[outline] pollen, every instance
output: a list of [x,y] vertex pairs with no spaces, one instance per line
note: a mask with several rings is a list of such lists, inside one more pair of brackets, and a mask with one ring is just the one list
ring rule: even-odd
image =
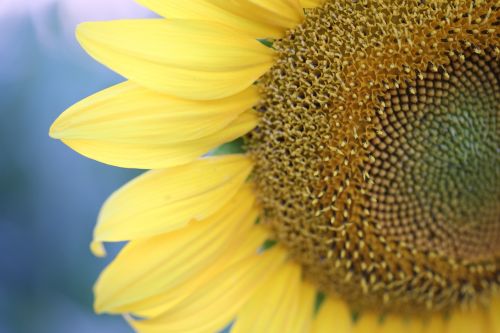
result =
[[358,1],[336,0],[326,2],[322,7],[306,11],[306,21],[272,44],[278,55],[275,66],[258,82],[263,99],[256,109],[263,115],[260,125],[246,137],[246,146],[256,164],[253,178],[264,213],[262,220],[273,231],[275,238],[289,250],[292,258],[304,268],[305,278],[315,283],[324,293],[343,296],[355,309],[373,308],[408,312],[445,311],[453,307],[487,303],[500,286],[500,49],[499,41],[500,11],[497,1],[438,1],[404,0]]

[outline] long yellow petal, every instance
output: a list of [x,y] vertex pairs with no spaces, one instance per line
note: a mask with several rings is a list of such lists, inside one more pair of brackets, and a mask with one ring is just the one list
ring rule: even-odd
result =
[[123,82],[88,97],[72,106],[59,116],[52,126],[50,133],[52,137],[61,139],[82,139],[121,142],[149,143],[153,141],[159,144],[169,144],[191,140],[209,135],[225,127],[243,112],[252,108],[260,100],[256,88],[251,87],[239,94],[224,99],[213,101],[196,101],[181,99],[157,93],[131,82]]
[[[263,332],[272,333],[280,333],[284,332],[291,333],[302,333],[303,326],[298,324],[296,320],[301,310],[304,311],[304,307],[308,307],[313,308],[313,304],[307,302],[303,305],[300,305],[301,299],[301,286],[302,286],[300,266],[293,263],[288,263],[262,286],[241,310],[232,329],[232,333],[248,333],[252,332],[259,333]],[[309,311],[308,315],[313,315]]]
[[241,307],[269,277],[278,269],[286,254],[284,250],[277,247],[261,254],[257,254],[237,263],[228,268],[207,284],[187,298],[180,304],[170,311],[154,319],[134,322],[133,326],[139,332],[163,333],[172,332],[188,332],[193,333],[216,332],[228,325]]
[[150,89],[181,98],[200,100],[219,99],[233,95],[247,89],[258,78],[270,68],[273,62],[273,51],[252,38],[238,33],[218,23],[205,21],[150,19],[146,20],[130,20],[84,23],[77,28],[78,39],[87,52],[97,60],[131,80]]
[[[188,163],[205,154],[223,144],[234,140],[249,132],[258,124],[259,116],[255,111],[249,110],[239,115],[225,127],[215,132],[192,140],[164,143],[160,140],[156,141],[154,137],[149,137],[149,142],[142,142],[146,138],[132,138],[128,141],[117,142],[110,138],[82,139],[63,139],[62,141],[76,151],[83,155],[101,162],[122,167],[144,169],[156,169],[173,167]],[[102,128],[101,131],[88,131],[89,135],[107,132]],[[178,132],[183,128],[179,127],[175,132],[179,136],[178,141],[184,135]],[[211,125],[218,127],[215,119]],[[198,124],[202,117],[198,121],[193,120],[193,124]],[[205,123],[210,127],[209,121]],[[199,134],[203,133],[201,129]]]
[[103,206],[94,233],[94,238],[92,248],[97,255],[103,255],[103,247],[99,244],[105,241],[120,241],[147,237],[181,228],[193,220],[203,220],[220,210],[226,203],[230,201],[241,187],[251,170],[252,162],[245,155],[227,155],[217,157],[203,158],[189,164],[165,170],[153,170],[138,177],[124,186],[110,197]]
[[311,333],[329,333],[333,332],[340,333],[349,333],[352,329],[352,316],[347,304],[343,300],[328,297],[322,305],[314,322],[314,325]]
[[212,264],[195,276],[191,277],[184,282],[153,297],[147,298],[141,301],[125,307],[117,307],[117,311],[122,312],[131,312],[142,318],[149,318],[156,317],[168,311],[193,294],[203,286],[214,279],[214,277],[220,274],[230,266],[255,254],[261,246],[268,236],[268,232],[265,228],[256,226],[250,230],[236,234],[232,243],[224,252],[220,257],[215,260]]
[[192,223],[188,226],[179,230],[158,236],[141,240],[131,241],[101,275],[95,287],[96,299],[96,308],[97,312],[108,311],[116,312],[116,308],[153,296],[168,289],[174,288],[188,279],[193,278],[216,260],[229,246],[236,231],[241,232],[247,232],[254,224],[258,212],[252,208],[254,201],[254,196],[249,188],[243,188],[233,199],[216,213],[205,220]]
[[303,14],[296,0],[275,0],[269,1],[241,0],[237,1],[219,0],[192,0],[188,1],[182,0],[136,0],[140,3],[161,15],[170,19],[185,19],[208,20],[220,23],[256,38],[260,38],[273,37],[277,38],[281,37],[286,30],[294,27],[301,22],[303,18]]

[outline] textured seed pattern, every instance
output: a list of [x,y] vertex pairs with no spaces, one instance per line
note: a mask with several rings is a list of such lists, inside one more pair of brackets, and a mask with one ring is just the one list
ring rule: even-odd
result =
[[497,1],[459,1],[387,0],[373,1],[331,0],[320,8],[307,11],[305,22],[273,44],[278,54],[276,64],[260,82],[263,100],[257,109],[262,113],[262,123],[246,138],[247,148],[257,163],[253,177],[264,212],[263,221],[271,227],[276,237],[303,267],[307,278],[313,281],[325,292],[340,295],[358,309],[372,308],[412,312],[446,310],[457,305],[486,304],[500,284],[500,89],[499,39],[500,11]]

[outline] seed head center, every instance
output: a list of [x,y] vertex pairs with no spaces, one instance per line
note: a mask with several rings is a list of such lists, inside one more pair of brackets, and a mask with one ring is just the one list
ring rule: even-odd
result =
[[389,311],[410,311],[443,310],[489,298],[500,283],[500,52],[498,42],[500,10],[495,1],[424,2],[419,0],[347,1],[334,0],[306,13],[306,21],[272,45],[278,53],[277,63],[260,82],[263,99],[258,109],[262,114],[261,124],[247,137],[247,145],[256,162],[254,177],[259,198],[264,209],[264,220],[273,230],[276,238],[289,249],[293,258],[303,266],[306,276],[325,292],[339,294],[360,309],[384,306]]

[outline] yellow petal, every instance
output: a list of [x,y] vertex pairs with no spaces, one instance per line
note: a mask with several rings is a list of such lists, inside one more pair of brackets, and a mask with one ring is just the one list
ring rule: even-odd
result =
[[110,197],[103,206],[94,233],[94,245],[105,241],[120,241],[147,237],[181,228],[191,221],[204,219],[215,213],[234,197],[251,171],[252,165],[251,161],[244,155],[227,155],[217,157],[203,158],[186,165],[164,170],[156,170],[148,172],[138,177],[124,186]]
[[324,2],[326,0],[300,0],[301,5],[305,8],[313,8],[321,6]]
[[383,321],[378,331],[380,333],[407,333],[414,332],[422,326],[419,326],[421,320],[419,319],[410,320],[410,319],[404,316],[392,315],[388,315]]
[[482,310],[477,309],[475,310],[469,310],[465,311],[459,310],[454,311],[450,316],[449,320],[446,325],[446,333],[490,333],[487,328],[488,326],[488,319],[485,312]]
[[129,82],[125,82],[91,96],[76,104],[61,115],[51,128],[51,135],[56,138],[61,138],[68,145],[84,155],[102,162],[123,167],[154,169],[174,166],[188,162],[224,143],[232,140],[244,134],[256,125],[258,120],[256,114],[250,111],[242,113],[253,106],[259,99],[256,89],[252,87],[237,95],[217,101],[193,101],[174,98],[148,90]]
[[[422,333],[426,332],[427,322],[423,318],[419,317],[412,317],[411,319],[407,320],[405,327],[405,331],[402,333]],[[437,332],[441,332],[443,331],[439,331]]]
[[436,333],[445,332],[445,320],[442,314],[437,314],[433,316],[429,318],[429,319],[425,324],[422,333]]
[[126,245],[117,257],[106,269],[100,277],[95,287],[97,311],[117,312],[117,308],[129,305],[173,288],[189,279],[194,277],[215,261],[229,247],[236,232],[246,232],[253,226],[258,214],[257,210],[252,208],[254,201],[254,195],[248,187],[244,187],[234,198],[216,213],[205,220],[192,223],[188,226],[179,230],[154,237],[133,241]]
[[178,20],[150,19],[146,20],[130,20],[84,23],[77,28],[78,39],[87,52],[96,59],[127,78],[143,86],[169,95],[187,99],[202,100],[218,99],[230,96],[247,89],[257,79],[270,68],[273,62],[273,51],[252,38],[235,32],[224,26],[214,22],[202,21]]
[[269,1],[241,0],[237,1],[219,0],[192,0],[188,1],[182,0],[138,0],[138,2],[165,17],[171,19],[185,19],[208,20],[220,23],[256,38],[260,38],[273,37],[277,38],[281,37],[286,30],[294,27],[301,22],[304,15],[297,4],[297,0],[275,0]]
[[233,241],[220,257],[219,257],[208,267],[195,276],[191,277],[184,282],[153,297],[147,298],[141,301],[126,307],[117,308],[117,311],[124,312],[131,312],[142,318],[149,318],[156,317],[168,311],[194,293],[209,282],[213,280],[215,276],[220,274],[230,266],[255,254],[268,237],[268,231],[262,227],[256,226],[243,233],[240,231],[234,235]]
[[490,320],[490,324],[492,333],[500,333],[500,296],[495,296],[492,301],[490,308],[489,314]]
[[377,313],[368,312],[362,314],[358,321],[353,325],[352,330],[353,333],[380,333],[380,317]]
[[292,330],[289,332],[304,333],[310,332],[314,315],[314,304],[316,296],[317,291],[315,287],[311,284],[303,281],[300,287],[301,292],[298,304],[298,309],[296,314],[291,320],[293,321],[292,326]]
[[328,297],[322,305],[314,322],[312,333],[329,333],[333,332],[340,333],[347,333],[351,332],[352,326],[352,316],[347,304],[347,303],[339,299]]
[[[234,140],[249,132],[258,124],[259,118],[255,111],[249,110],[239,115],[225,127],[215,132],[192,140],[164,143],[160,140],[156,141],[155,138],[149,137],[149,142],[140,142],[146,138],[132,138],[128,141],[116,142],[112,138],[82,139],[62,139],[63,142],[76,151],[83,155],[101,162],[117,166],[130,168],[149,169],[169,168],[188,163],[205,154],[223,144]],[[89,135],[107,132],[111,135],[114,130],[107,131],[101,128],[101,131],[88,131]],[[178,141],[182,139],[181,126],[174,132],[179,134]],[[200,124],[198,120],[193,120],[193,125]],[[212,127],[218,127],[215,119]],[[205,123],[210,127],[209,121]]]
[[197,139],[213,133],[225,127],[245,111],[250,109],[260,100],[256,88],[252,87],[237,95],[214,101],[193,101],[172,97],[143,88],[131,82],[123,82],[86,98],[72,106],[59,116],[52,126],[50,133],[53,138],[100,140],[116,142],[157,143],[169,144]]
[[[312,302],[300,305],[302,289],[301,273],[300,266],[293,263],[288,263],[264,284],[241,310],[238,314],[236,321],[232,329],[232,333],[248,333],[252,332],[259,333],[263,332],[270,333],[300,333],[303,326],[298,324],[296,321],[299,317],[304,318],[303,314],[298,314],[309,306],[311,310],[313,306]],[[311,311],[306,311],[310,315]]]
[[156,332],[160,333],[169,332],[188,332],[193,333],[216,332],[228,325],[241,307],[254,293],[275,271],[280,265],[286,255],[285,251],[277,247],[261,254],[256,254],[231,266],[170,311],[154,319],[141,321],[136,321],[133,325],[138,332]]

